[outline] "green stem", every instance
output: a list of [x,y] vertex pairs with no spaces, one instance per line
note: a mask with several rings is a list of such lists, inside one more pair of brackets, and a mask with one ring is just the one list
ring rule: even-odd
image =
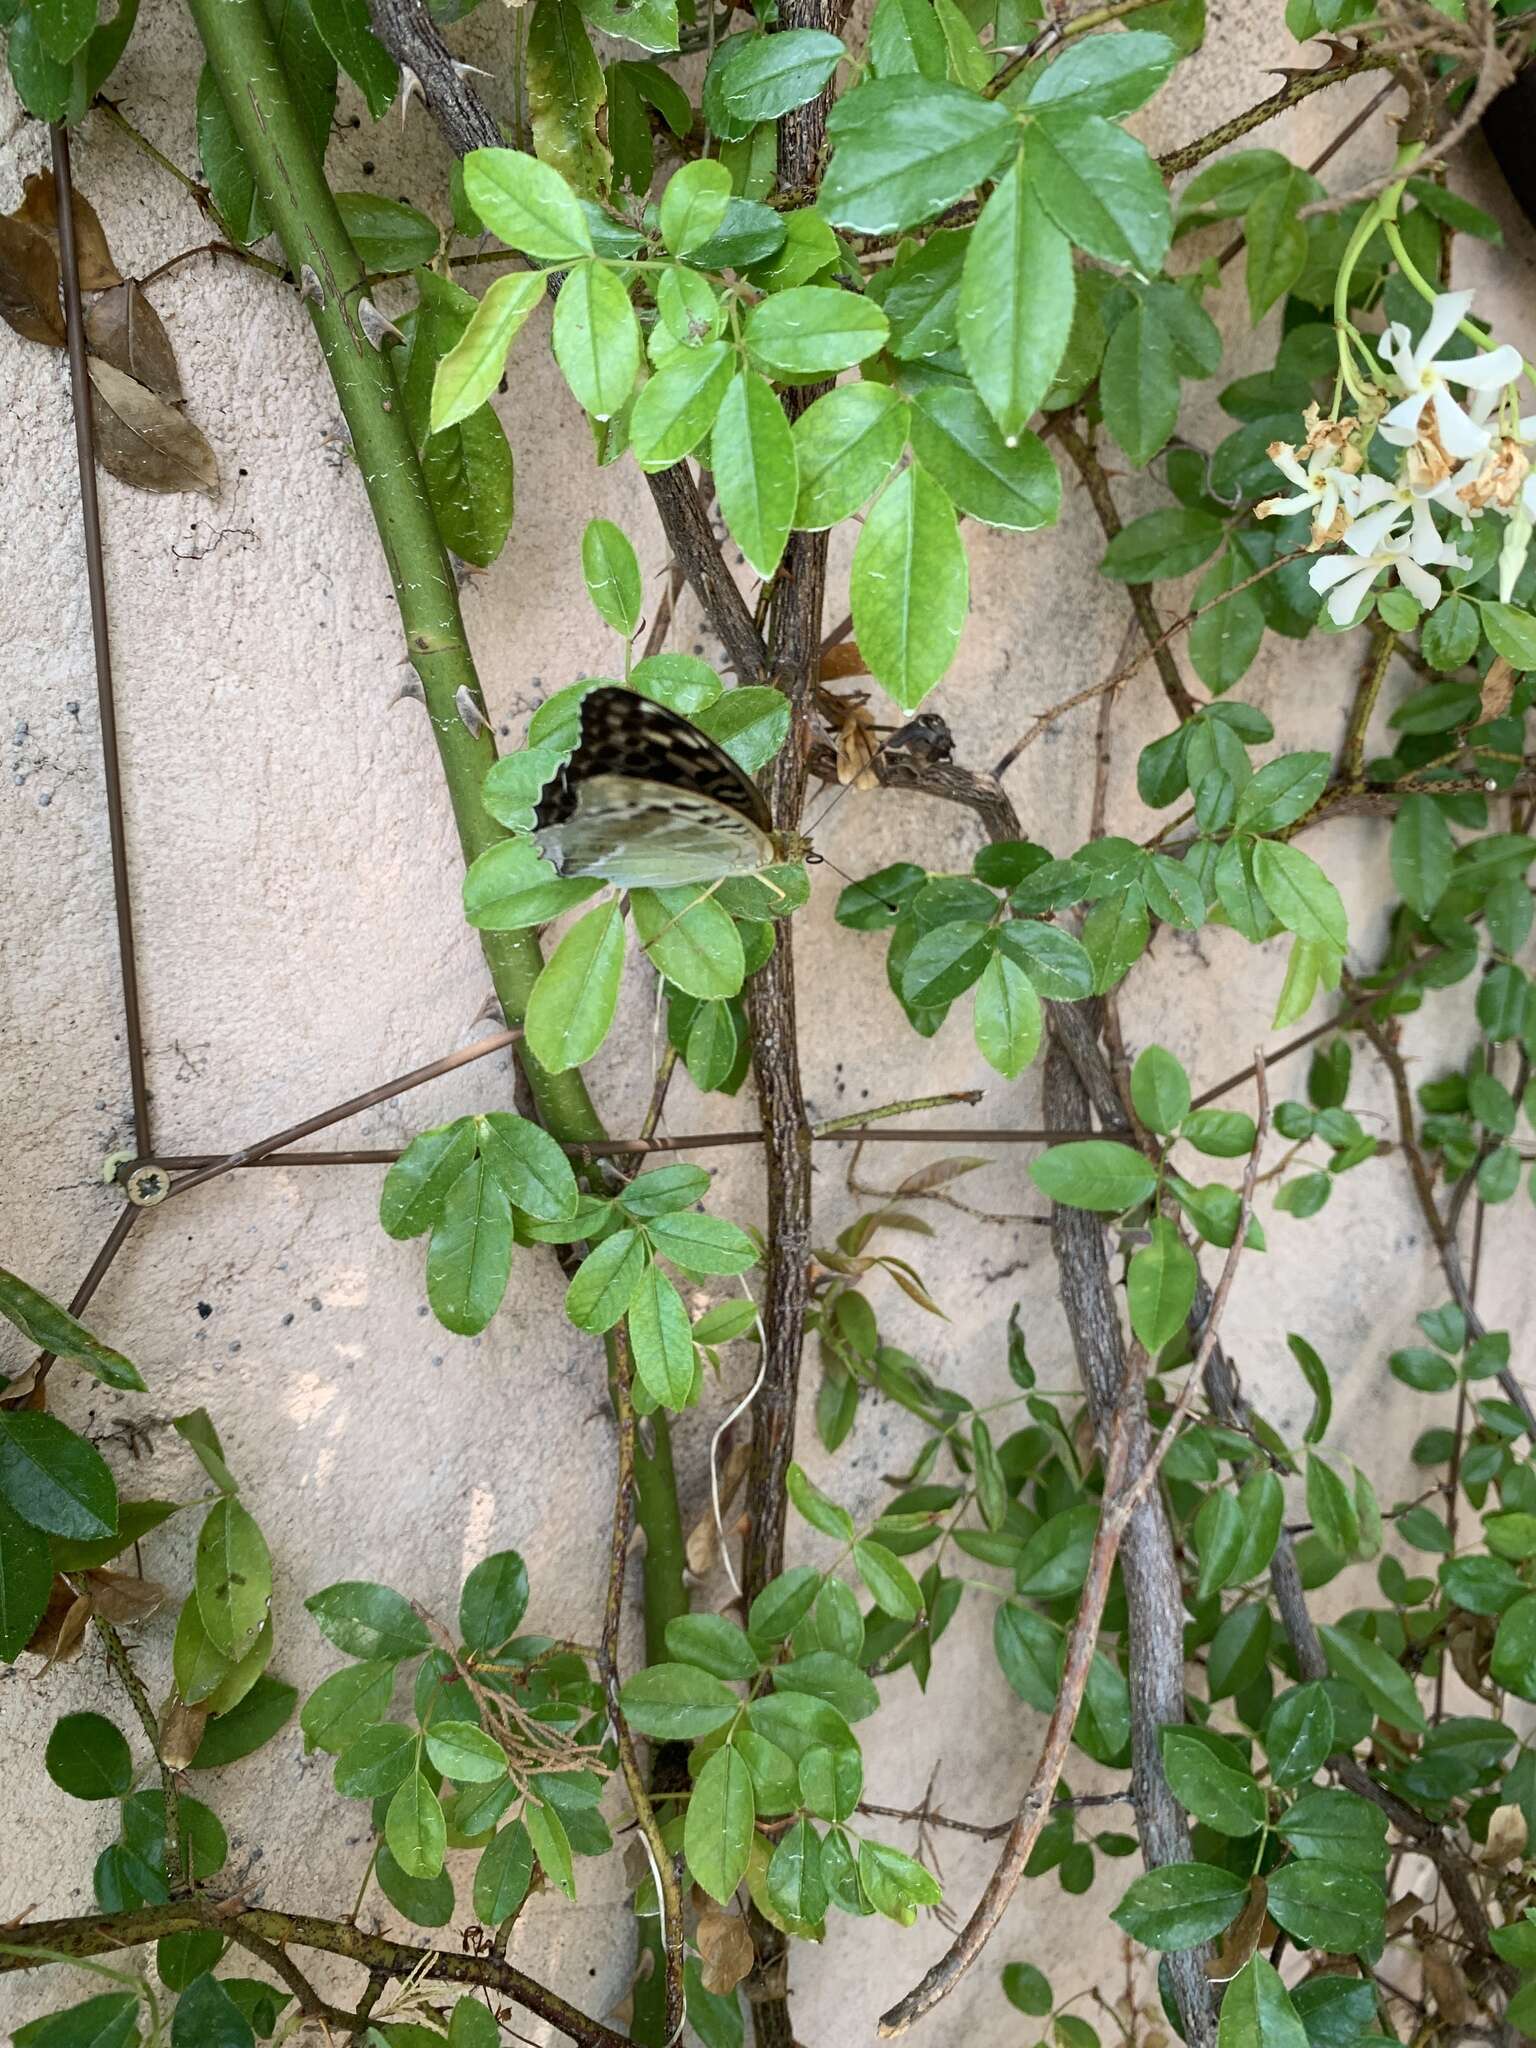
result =
[[[466,638],[452,567],[438,531],[390,362],[364,335],[357,315],[366,277],[300,120],[261,0],[187,0],[232,124],[295,277],[308,266],[320,288],[305,301],[341,405],[390,572],[411,664],[420,678],[466,862],[507,836],[480,802],[480,787],[497,751],[488,731],[472,735],[457,710],[461,692],[481,705],[480,687]],[[520,1024],[542,961],[537,939],[528,932],[481,933],[484,954],[508,1024]],[[601,1138],[602,1129],[578,1072],[550,1075],[523,1049],[521,1055],[544,1120],[567,1141]]]

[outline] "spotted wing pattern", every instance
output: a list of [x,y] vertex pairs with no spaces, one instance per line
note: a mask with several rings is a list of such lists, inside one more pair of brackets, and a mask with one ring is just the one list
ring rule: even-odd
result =
[[623,778],[650,785],[647,801],[654,808],[658,788],[705,799],[738,813],[763,835],[772,829],[765,798],[750,779],[715,741],[677,714],[634,691],[605,684],[591,691],[581,702],[581,741],[561,771],[543,791],[536,815],[538,828],[563,825],[576,816],[580,784],[599,778]]

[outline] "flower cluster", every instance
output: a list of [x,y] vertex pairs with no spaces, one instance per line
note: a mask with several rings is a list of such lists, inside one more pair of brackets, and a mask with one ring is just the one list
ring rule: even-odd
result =
[[[1258,517],[1311,513],[1310,551],[1342,550],[1322,555],[1309,572],[1313,589],[1329,593],[1328,614],[1338,625],[1347,625],[1381,572],[1390,570],[1424,610],[1433,609],[1443,593],[1437,569],[1466,569],[1472,564],[1454,545],[1491,508],[1507,521],[1499,559],[1500,597],[1507,602],[1525,561],[1536,519],[1536,478],[1527,449],[1536,444],[1536,415],[1520,419],[1515,386],[1526,366],[1518,350],[1506,344],[1470,356],[1442,359],[1440,352],[1468,314],[1471,292],[1436,295],[1424,333],[1415,344],[1402,323],[1393,323],[1377,345],[1384,372],[1378,385],[1366,387],[1356,414],[1326,419],[1315,404],[1305,413],[1306,436],[1300,447],[1276,441],[1267,452],[1295,491],[1266,499],[1256,508]],[[1366,468],[1370,443],[1374,436],[1400,453],[1391,477]]]

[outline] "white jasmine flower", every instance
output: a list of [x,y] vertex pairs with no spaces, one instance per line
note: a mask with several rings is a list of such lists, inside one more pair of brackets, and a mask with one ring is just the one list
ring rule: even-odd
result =
[[1309,581],[1317,592],[1332,592],[1327,609],[1334,624],[1347,625],[1369,589],[1383,570],[1395,570],[1401,583],[1426,611],[1434,608],[1443,593],[1439,578],[1429,572],[1436,567],[1466,568],[1470,564],[1437,530],[1427,501],[1398,491],[1354,522],[1344,536],[1344,553],[1326,556],[1309,570]]
[[1356,420],[1324,420],[1316,403],[1303,415],[1308,432],[1301,448],[1279,441],[1269,444],[1268,457],[1295,488],[1293,495],[1268,498],[1256,506],[1257,518],[1308,512],[1312,514],[1311,550],[1317,550],[1339,540],[1358,509],[1360,488],[1382,481],[1358,475],[1365,459],[1354,437]]
[[1405,325],[1393,322],[1379,344],[1379,353],[1406,395],[1386,412],[1379,426],[1383,437],[1394,445],[1408,447],[1427,442],[1420,459],[1429,474],[1438,470],[1441,458],[1448,464],[1482,455],[1492,438],[1487,427],[1475,420],[1447,388],[1453,382],[1477,393],[1496,392],[1521,373],[1522,360],[1518,351],[1507,343],[1483,354],[1441,361],[1437,355],[1466,314],[1473,298],[1471,292],[1438,294],[1433,300],[1428,325],[1416,345]]

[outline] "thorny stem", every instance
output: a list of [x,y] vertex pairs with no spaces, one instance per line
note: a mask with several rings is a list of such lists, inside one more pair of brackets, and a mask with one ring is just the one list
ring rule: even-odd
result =
[[1339,779],[1349,791],[1357,792],[1364,787],[1364,758],[1369,725],[1396,647],[1396,635],[1383,623],[1378,621],[1373,624],[1370,658],[1360,680],[1350,711],[1340,760]]
[[1362,50],[1339,63],[1330,62],[1312,71],[1293,74],[1277,92],[1188,144],[1164,154],[1158,160],[1159,168],[1170,178],[1194,169],[1209,157],[1319,91],[1372,69],[1387,68],[1391,61],[1385,54]]
[[190,1869],[183,1867],[178,1790],[174,1772],[160,1758],[158,1723],[145,1689],[134,1668],[121,1636],[113,1624],[98,1614],[92,1616],[113,1667],[128,1696],[157,1760],[164,1801],[164,1860],[167,1879],[175,1895],[190,1886]]

